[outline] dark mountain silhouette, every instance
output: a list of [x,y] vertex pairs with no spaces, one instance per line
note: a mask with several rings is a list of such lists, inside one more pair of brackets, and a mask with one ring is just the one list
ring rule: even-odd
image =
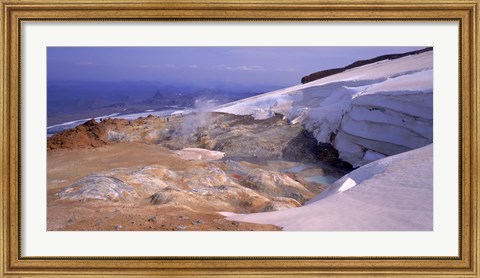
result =
[[404,53],[396,54],[388,54],[365,60],[360,60],[353,63],[347,66],[340,68],[336,68],[324,70],[313,73],[306,76],[302,77],[301,82],[303,84],[329,76],[357,67],[378,62],[384,60],[392,60],[411,55],[421,54],[422,53],[433,50],[433,47],[428,47],[423,49]]

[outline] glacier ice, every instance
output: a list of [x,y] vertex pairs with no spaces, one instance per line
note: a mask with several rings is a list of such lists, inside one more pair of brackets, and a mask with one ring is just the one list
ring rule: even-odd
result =
[[241,100],[218,107],[215,111],[240,115],[251,115],[257,119],[264,119],[272,116],[276,113],[282,114],[293,123],[300,123],[313,133],[318,142],[332,144],[339,152],[340,158],[356,167],[364,165],[377,159],[425,146],[433,142],[433,53],[430,51],[420,54],[408,56],[394,60],[387,60],[351,69],[325,78]]

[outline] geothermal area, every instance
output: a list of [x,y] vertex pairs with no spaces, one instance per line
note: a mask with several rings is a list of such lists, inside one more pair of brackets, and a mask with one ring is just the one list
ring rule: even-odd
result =
[[122,117],[94,119],[52,135],[47,141],[48,200],[47,229],[54,231],[282,231],[432,231],[433,225],[433,49],[360,61],[346,67],[315,73],[303,78],[302,84],[217,106],[206,100],[198,100],[194,108],[165,115],[145,115],[134,119]]

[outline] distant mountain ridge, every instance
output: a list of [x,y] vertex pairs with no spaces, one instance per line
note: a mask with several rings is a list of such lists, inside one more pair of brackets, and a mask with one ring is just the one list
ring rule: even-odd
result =
[[201,98],[216,99],[220,104],[248,97],[279,88],[272,85],[241,85],[225,83],[217,83],[208,85],[202,84],[173,84],[151,81],[103,81],[53,81],[48,83],[47,92],[47,121],[49,126],[75,120],[95,117],[117,113],[124,114],[142,112],[146,110],[159,110],[171,107],[192,107],[196,99]]

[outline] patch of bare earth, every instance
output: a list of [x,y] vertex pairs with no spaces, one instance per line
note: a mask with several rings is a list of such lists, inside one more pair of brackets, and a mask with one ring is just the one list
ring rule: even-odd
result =
[[[216,114],[211,116],[207,125],[194,130],[186,129],[185,120],[180,117],[160,118],[151,116],[131,121],[119,119],[106,119],[100,122],[91,121],[72,129],[57,134],[48,139],[47,170],[47,226],[47,230],[124,231],[153,230],[158,231],[269,231],[282,229],[276,226],[228,221],[219,212],[250,213],[272,211],[298,207],[325,189],[326,185],[306,181],[304,173],[323,175],[333,171],[317,167],[319,149],[314,140],[298,126],[289,124],[280,117],[255,122],[251,117]],[[329,152],[328,160],[335,160],[335,152]],[[301,157],[302,163],[291,161]]]
[[[154,165],[167,167],[173,171],[189,171],[193,169],[200,169],[207,166],[207,162],[184,160],[172,152],[160,146],[137,143],[121,143],[93,149],[63,150],[48,153],[48,206],[47,229],[63,231],[71,230],[88,231],[113,230],[136,231],[140,230],[173,231],[191,230],[202,231],[239,231],[262,230],[266,231],[279,230],[279,228],[271,225],[262,225],[229,221],[216,212],[222,209],[229,209],[220,203],[218,207],[212,202],[202,206],[200,202],[193,202],[193,208],[186,205],[174,204],[156,204],[146,195],[133,203],[118,201],[111,201],[87,199],[83,200],[64,200],[58,198],[58,193],[83,177],[96,173],[100,173],[114,169],[128,169],[135,168],[139,165]],[[188,198],[182,198],[188,204]],[[241,199],[236,200],[241,203]]]
[[55,231],[110,231],[114,230],[123,231],[273,231],[280,230],[280,228],[272,225],[266,225],[241,222],[226,220],[224,216],[214,212],[202,212],[193,210],[187,207],[171,206],[166,205],[162,206],[152,206],[148,205],[144,206],[120,204],[111,205],[98,201],[91,201],[80,204],[71,202],[65,202],[57,201],[48,206],[48,230]]

